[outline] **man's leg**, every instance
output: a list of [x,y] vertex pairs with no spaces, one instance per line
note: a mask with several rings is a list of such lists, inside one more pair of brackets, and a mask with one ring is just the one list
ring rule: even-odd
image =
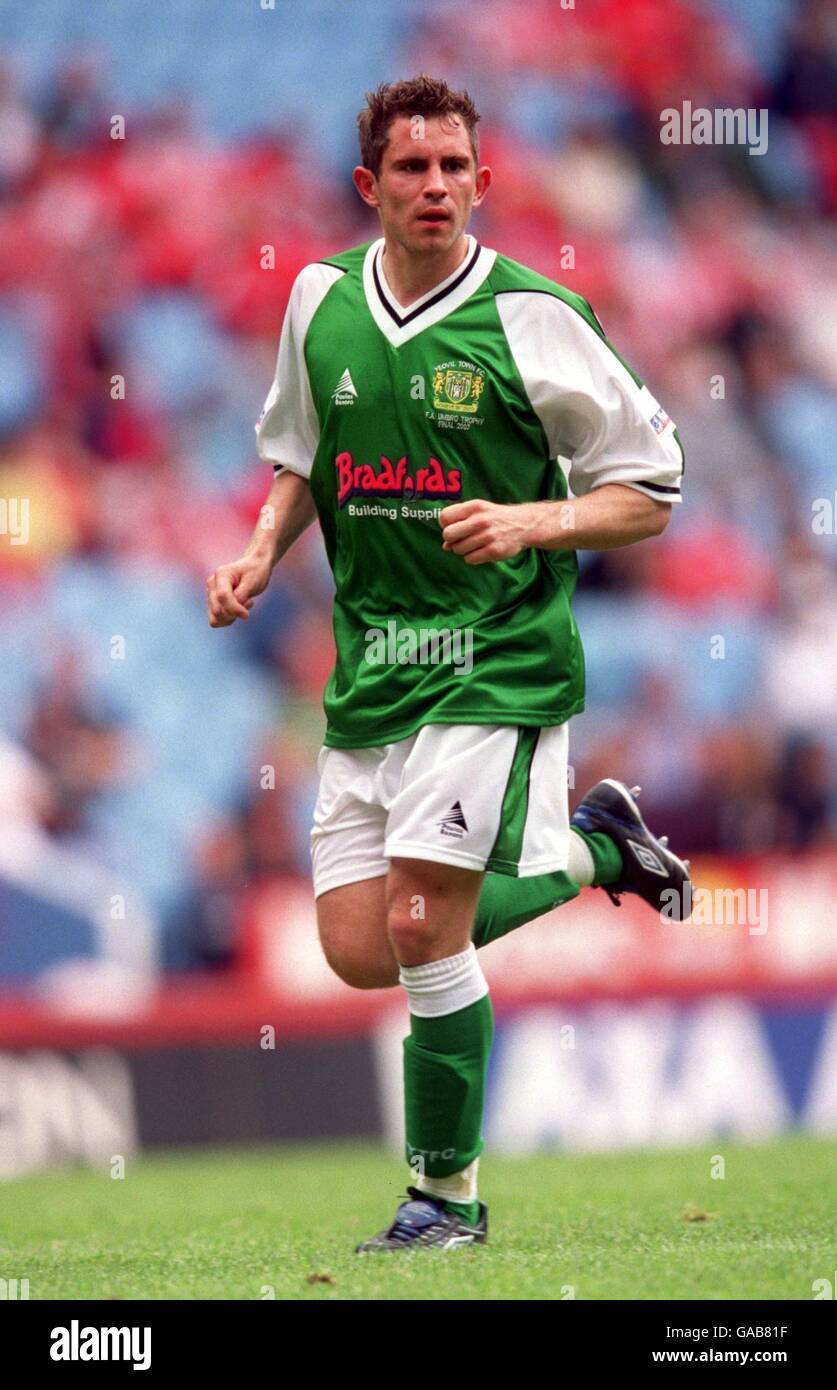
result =
[[[379,876],[329,890],[317,898],[317,915],[321,944],[329,965],[342,980],[357,989],[391,988],[399,983],[399,965],[387,932],[387,877]],[[572,845],[570,863],[575,875],[562,871],[524,879],[493,873],[481,875],[462,870],[471,879],[482,879],[471,936],[477,949],[579,895],[581,886],[616,881],[622,862],[614,853],[613,843],[604,836],[589,837],[605,841],[600,862],[574,863]],[[607,860],[608,851],[615,863]]]
[[597,827],[575,827],[568,809],[569,763],[569,723],[558,726],[505,731],[516,735],[515,751],[503,786],[499,829],[486,859],[487,874],[474,921],[473,940],[480,947],[575,897],[583,886],[616,882],[623,866],[616,844],[605,833],[586,834]]
[[473,941],[479,948],[577,896],[582,886],[604,887],[617,906],[621,893],[635,894],[672,920],[683,920],[691,914],[692,894],[689,860],[682,860],[668,848],[668,836],[655,837],[643,820],[638,805],[639,787],[631,789],[615,779],[604,779],[589,790],[573,814],[570,826],[568,870],[523,879],[488,873],[474,920]]
[[471,940],[472,921],[483,875],[479,872],[427,861],[394,858],[387,879],[387,928],[409,1001],[411,1030],[404,1044],[404,1067],[407,1155],[418,1190],[446,1203],[446,1207],[474,1224],[479,1218],[476,1184],[476,1160],[483,1147],[482,1128],[486,1075],[493,1034],[493,1019],[488,989]]
[[474,920],[472,938],[477,949],[509,933],[522,925],[575,898],[584,886],[601,886],[618,881],[622,870],[622,859],[614,841],[604,833],[587,834],[573,828],[570,833],[568,869],[526,878],[519,878],[497,873],[486,873]]
[[380,749],[345,750],[322,747],[317,761],[320,783],[311,836],[312,871],[319,933],[323,952],[331,968],[347,984],[360,989],[395,987],[398,982],[398,966],[388,939],[386,925],[386,877],[390,867],[385,852],[386,811],[380,803],[379,779],[386,754]]
[[[339,977],[356,988],[387,988],[400,982],[407,991],[412,1029],[404,1045],[404,1071],[407,1155],[415,1188],[437,1204],[419,1217],[432,1220],[442,1207],[461,1221],[458,1229],[441,1233],[450,1244],[485,1238],[475,1180],[480,1149],[486,1074],[493,1035],[493,1019],[488,991],[469,936],[482,873],[429,862],[394,859],[387,877],[379,876],[329,890],[316,898],[320,938],[326,958]],[[365,1248],[382,1244],[380,1236]]]
[[[476,949],[480,948],[577,897],[583,886],[604,886],[617,883],[623,871],[623,858],[613,838],[602,832],[585,833],[575,828],[571,831],[569,869],[523,879],[496,873],[484,874],[470,935]],[[386,930],[386,878],[381,876],[331,890],[316,899],[321,943],[328,962],[342,980],[356,988],[388,988],[399,983],[399,966]]]
[[382,875],[332,889],[317,897],[316,902],[319,936],[324,954],[333,971],[346,983],[355,988],[366,989],[394,987],[398,984],[399,967],[387,934],[386,876]]

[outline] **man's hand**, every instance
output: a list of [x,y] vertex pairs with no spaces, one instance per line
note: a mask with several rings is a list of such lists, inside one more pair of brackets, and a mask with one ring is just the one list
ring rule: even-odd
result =
[[627,485],[605,484],[578,498],[506,505],[475,499],[443,508],[438,515],[443,532],[444,548],[462,556],[468,565],[508,559],[528,547],[550,550],[600,550],[620,548],[662,533],[672,513],[672,503],[659,501]]
[[207,598],[209,625],[214,628],[230,626],[238,618],[247,619],[256,596],[266,590],[272,571],[272,564],[269,556],[246,556],[237,561],[223,566],[207,578]]
[[307,479],[284,469],[274,479],[246,552],[238,561],[222,566],[207,579],[208,614],[210,626],[216,628],[229,626],[237,619],[246,619],[256,596],[263,592],[268,584],[274,567],[315,518],[316,510]]
[[501,505],[482,499],[474,499],[443,508],[437,516],[443,532],[443,549],[463,556],[466,563],[472,565],[508,559],[532,544],[530,504]]

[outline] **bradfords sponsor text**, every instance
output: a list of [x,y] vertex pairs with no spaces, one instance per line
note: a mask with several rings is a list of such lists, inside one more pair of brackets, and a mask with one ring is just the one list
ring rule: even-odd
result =
[[342,452],[335,459],[338,483],[338,506],[342,508],[354,496],[382,498],[423,498],[449,501],[462,497],[461,469],[444,470],[438,459],[431,457],[427,466],[419,468],[414,475],[409,472],[408,458],[403,455],[395,465],[387,456],[381,456],[379,469],[370,464],[355,464],[350,452]]

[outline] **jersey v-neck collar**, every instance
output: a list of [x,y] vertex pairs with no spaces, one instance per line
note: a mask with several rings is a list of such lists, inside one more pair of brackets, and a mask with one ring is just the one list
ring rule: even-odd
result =
[[405,309],[394,297],[386,280],[381,266],[384,238],[379,238],[368,247],[363,263],[363,286],[368,307],[378,327],[393,346],[400,346],[456,309],[479,288],[489,273],[496,257],[496,252],[481,246],[472,235],[468,234],[468,250],[462,264],[447,278]]

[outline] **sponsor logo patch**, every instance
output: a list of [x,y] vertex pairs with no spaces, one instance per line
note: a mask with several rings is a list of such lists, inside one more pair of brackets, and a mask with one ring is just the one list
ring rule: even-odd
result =
[[355,464],[350,452],[341,452],[335,459],[338,487],[337,502],[341,509],[354,497],[397,498],[413,498],[449,501],[460,499],[462,495],[461,469],[445,469],[439,460],[431,456],[427,465],[410,472],[408,457],[403,455],[395,464],[387,456],[382,456],[377,470],[372,464]]
[[672,422],[670,418],[664,410],[660,407],[651,419],[650,423],[652,427],[657,434],[662,434],[665,430]]

